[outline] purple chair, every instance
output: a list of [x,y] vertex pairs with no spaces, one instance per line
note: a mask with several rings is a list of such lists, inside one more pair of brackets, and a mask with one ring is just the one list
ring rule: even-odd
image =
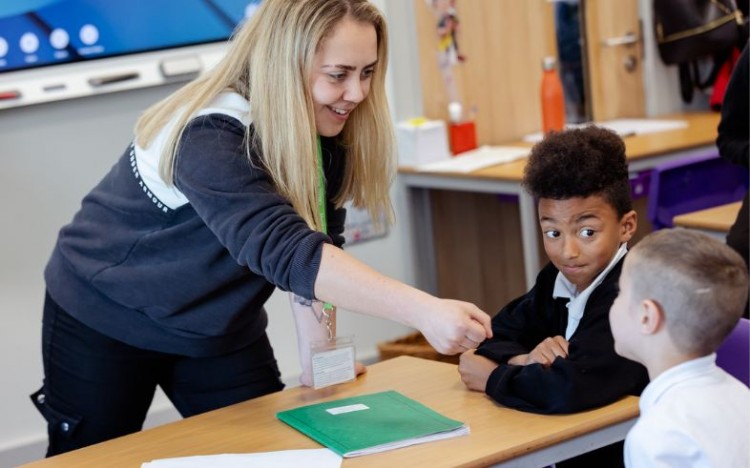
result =
[[719,157],[717,152],[714,150],[702,155],[669,162],[654,168],[651,174],[647,214],[655,230],[673,226],[673,218],[677,215],[734,202],[741,200],[748,189],[750,177],[747,168],[735,165]]
[[717,351],[717,365],[746,385],[750,387],[750,320],[744,318],[740,318],[739,322],[722,344]]

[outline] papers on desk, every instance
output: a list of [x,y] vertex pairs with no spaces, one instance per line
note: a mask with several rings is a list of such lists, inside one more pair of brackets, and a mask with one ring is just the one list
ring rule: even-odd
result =
[[223,454],[161,459],[143,463],[140,468],[244,468],[248,467],[259,468],[297,468],[301,466],[312,468],[340,468],[342,461],[342,457],[327,449],[310,449],[306,450],[293,450],[272,452],[241,454]]
[[462,423],[445,417],[417,402],[395,391],[387,391],[305,406],[277,413],[277,418],[344,457],[353,457],[386,451],[417,444],[465,435],[469,433],[469,428]]
[[467,173],[490,166],[511,162],[528,156],[530,149],[526,147],[506,146],[482,146],[480,148],[462,153],[449,159],[421,165],[416,168],[420,171],[439,172],[456,172]]
[[[622,137],[652,133],[687,128],[687,122],[682,120],[666,120],[644,119],[616,119],[608,121],[566,125],[566,129],[577,128],[583,128],[592,124],[612,130]],[[525,136],[524,141],[535,143],[542,140],[543,135],[540,131],[533,134]]]

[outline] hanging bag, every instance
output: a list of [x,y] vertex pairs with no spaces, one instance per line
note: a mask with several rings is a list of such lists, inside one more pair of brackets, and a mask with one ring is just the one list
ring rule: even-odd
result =
[[743,17],[734,0],[654,0],[655,34],[660,55],[665,64],[677,64],[687,62],[732,48],[740,42],[740,28],[743,23]]
[[[682,97],[685,102],[691,102],[694,88],[704,89],[712,85],[719,70],[731,53],[732,49],[746,40],[745,22],[742,13],[738,8],[735,0],[653,0],[655,35],[660,56],[665,64],[679,64]],[[700,79],[698,60],[713,57],[714,64],[707,78]]]

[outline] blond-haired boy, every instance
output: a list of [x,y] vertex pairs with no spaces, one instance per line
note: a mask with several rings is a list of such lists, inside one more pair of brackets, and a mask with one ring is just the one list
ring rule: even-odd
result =
[[706,235],[691,230],[678,229],[653,232],[639,242],[626,258],[620,278],[620,292],[610,311],[610,321],[617,353],[642,364],[647,368],[651,381],[642,394],[640,402],[641,417],[627,436],[625,446],[625,466],[734,467],[750,465],[748,437],[750,426],[750,389],[717,366],[715,351],[737,323],[743,311],[748,292],[748,275],[742,258],[726,245]]

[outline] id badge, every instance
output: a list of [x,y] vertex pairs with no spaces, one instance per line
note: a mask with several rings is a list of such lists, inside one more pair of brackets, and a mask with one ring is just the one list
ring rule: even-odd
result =
[[316,342],[311,345],[312,372],[313,374],[313,388],[319,389],[341,383],[355,380],[356,376],[355,371],[355,349],[352,336],[345,337],[337,337],[329,341]]

